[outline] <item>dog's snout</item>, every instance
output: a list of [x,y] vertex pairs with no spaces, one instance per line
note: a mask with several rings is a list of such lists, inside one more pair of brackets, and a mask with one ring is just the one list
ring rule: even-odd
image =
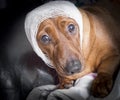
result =
[[68,75],[70,75],[80,72],[81,68],[81,64],[79,60],[73,60],[68,62],[67,63],[65,69]]

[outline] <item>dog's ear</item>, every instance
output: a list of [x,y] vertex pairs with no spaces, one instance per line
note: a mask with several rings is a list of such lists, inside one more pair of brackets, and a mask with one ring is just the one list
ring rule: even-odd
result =
[[[86,58],[89,52],[89,49],[86,48],[90,48],[89,47],[92,41],[89,40],[91,40],[90,35],[91,30],[90,29],[90,22],[87,14],[81,9],[79,9],[81,14],[82,14],[83,18],[83,24],[84,22],[83,27],[83,31],[84,37],[82,34],[82,40],[83,40],[81,44],[80,42],[83,54],[85,57]],[[93,37],[92,36],[92,38],[93,38]],[[86,40],[86,38],[87,38],[87,39]],[[83,46],[83,44],[84,44],[84,45]],[[85,52],[84,53],[84,51],[85,51]]]

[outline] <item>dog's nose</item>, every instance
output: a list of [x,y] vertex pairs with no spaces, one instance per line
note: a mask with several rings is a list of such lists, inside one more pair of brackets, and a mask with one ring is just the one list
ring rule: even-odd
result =
[[68,62],[67,63],[65,69],[68,75],[70,75],[80,72],[81,68],[81,64],[79,60],[72,60]]

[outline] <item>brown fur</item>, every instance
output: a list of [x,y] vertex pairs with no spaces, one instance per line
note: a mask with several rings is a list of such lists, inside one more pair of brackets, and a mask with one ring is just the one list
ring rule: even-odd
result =
[[[80,34],[78,33],[80,29],[77,24],[74,20],[66,17],[61,17],[61,16],[53,18],[48,19],[42,22],[39,28],[37,36],[37,41],[39,46],[44,53],[49,57],[55,68],[58,73],[60,81],[61,87],[62,87],[66,84],[70,83],[71,81],[81,77],[91,72],[96,72],[99,74],[98,75],[94,81],[91,90],[94,96],[99,97],[103,97],[107,95],[108,95],[112,88],[113,84],[113,75],[116,69],[120,59],[120,54],[119,56],[120,48],[120,41],[119,36],[120,38],[120,33],[118,30],[118,28],[115,23],[111,16],[106,10],[99,8],[95,7],[96,8],[90,8],[80,9],[81,14],[82,12],[83,22],[83,27],[84,27],[83,31],[83,35],[82,48],[80,48]],[[76,59],[79,59],[82,63],[83,68],[82,66],[81,72],[71,75],[67,75],[64,70],[64,67],[66,63],[66,61],[70,59],[70,57],[72,57]],[[45,45],[41,43],[40,39],[42,35],[47,33],[51,38],[52,36],[52,40],[50,44]],[[75,34],[68,34],[70,33],[66,30],[66,26],[70,23],[71,23],[75,24],[76,30]]]

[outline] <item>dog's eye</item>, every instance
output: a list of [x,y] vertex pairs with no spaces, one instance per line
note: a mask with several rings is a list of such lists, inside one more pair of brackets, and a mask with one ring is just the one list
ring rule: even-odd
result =
[[71,33],[74,33],[75,29],[75,25],[73,24],[69,24],[67,28],[69,29],[67,30]]
[[50,43],[51,39],[48,35],[44,35],[41,37],[41,41],[45,44],[46,44]]

